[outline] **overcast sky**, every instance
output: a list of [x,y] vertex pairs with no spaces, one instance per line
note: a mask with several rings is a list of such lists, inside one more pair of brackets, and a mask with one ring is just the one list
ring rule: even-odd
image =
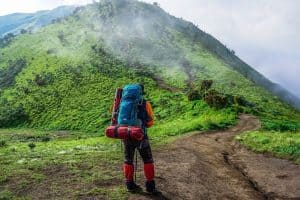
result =
[[[203,30],[214,36],[227,46],[235,51],[238,56],[267,77],[273,81],[279,83],[300,97],[300,18],[298,14],[300,10],[300,0],[208,0],[156,0],[160,5],[164,9],[171,14],[185,19],[191,21],[196,24]],[[0,0],[0,15],[16,12],[30,12],[43,9],[51,9],[59,5],[84,4],[92,0],[27,0],[25,4],[23,0]],[[149,2],[154,2],[147,0],[143,0]]]

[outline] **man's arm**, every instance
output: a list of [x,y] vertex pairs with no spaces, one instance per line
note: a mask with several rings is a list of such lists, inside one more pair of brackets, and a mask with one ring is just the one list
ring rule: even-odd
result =
[[147,128],[151,127],[154,123],[154,115],[151,104],[149,103],[151,102],[146,101],[146,107],[147,117],[146,126]]

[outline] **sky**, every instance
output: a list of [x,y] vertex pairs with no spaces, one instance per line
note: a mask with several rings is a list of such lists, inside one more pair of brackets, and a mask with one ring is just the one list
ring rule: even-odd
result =
[[25,0],[0,0],[0,16],[12,13],[19,12],[26,12],[26,13],[30,12],[34,12],[40,10],[47,10],[55,8],[61,5],[83,5],[93,1],[91,0]]
[[[300,0],[200,0],[143,0],[151,3],[154,1],[158,2],[161,7],[171,14],[182,18],[192,22],[197,25],[201,29],[215,37],[228,47],[234,50],[239,57],[274,82],[278,83],[300,97],[300,64],[300,37],[298,36],[300,32],[300,17],[297,16],[300,9]],[[39,10],[55,8],[60,5],[85,4],[92,0],[27,0],[25,4],[23,0],[0,0],[0,15],[3,15],[15,12],[31,12]]]

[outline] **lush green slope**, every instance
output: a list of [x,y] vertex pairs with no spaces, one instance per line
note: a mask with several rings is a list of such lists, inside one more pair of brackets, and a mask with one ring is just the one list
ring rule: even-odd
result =
[[[280,101],[261,87],[254,84],[229,66],[225,62],[210,51],[195,37],[191,37],[198,32],[191,32],[193,24],[171,17],[158,7],[143,3],[132,1],[119,1],[115,0],[91,5],[77,10],[75,14],[58,23],[53,24],[41,29],[33,34],[25,34],[18,37],[7,47],[0,50],[0,67],[2,76],[0,80],[1,94],[1,126],[27,126],[48,129],[62,129],[92,131],[102,131],[109,119],[108,109],[111,103],[113,94],[115,88],[130,82],[141,82],[145,84],[148,92],[148,98],[153,102],[159,124],[179,119],[188,120],[201,116],[203,112],[224,112],[215,111],[200,100],[194,101],[188,101],[185,92],[193,87],[198,89],[202,79],[210,79],[214,81],[213,88],[223,93],[243,96],[250,102],[255,104],[254,108],[242,108],[237,110],[255,113],[261,116],[267,128],[282,129],[282,119],[298,130],[299,126],[299,114],[291,108]],[[236,107],[227,109],[233,116],[236,111]],[[177,88],[176,93],[166,90],[166,84],[169,89]],[[197,111],[195,105],[201,105]],[[229,124],[230,122],[225,120],[223,124]]]

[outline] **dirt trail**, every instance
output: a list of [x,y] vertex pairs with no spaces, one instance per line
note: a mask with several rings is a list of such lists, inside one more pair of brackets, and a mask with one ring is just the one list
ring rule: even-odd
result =
[[254,117],[247,115],[241,115],[238,124],[229,130],[195,134],[176,141],[158,152],[154,152],[154,157],[156,161],[157,171],[157,175],[156,179],[158,188],[162,193],[161,197],[154,197],[141,194],[131,195],[129,199],[133,200],[140,199],[193,199],[197,200],[206,199],[235,199],[240,200],[247,199],[251,200],[262,199],[300,199],[300,166],[292,164],[288,161],[265,156],[264,155],[252,153],[233,141],[233,137],[242,132],[256,129],[260,127],[260,122]]

